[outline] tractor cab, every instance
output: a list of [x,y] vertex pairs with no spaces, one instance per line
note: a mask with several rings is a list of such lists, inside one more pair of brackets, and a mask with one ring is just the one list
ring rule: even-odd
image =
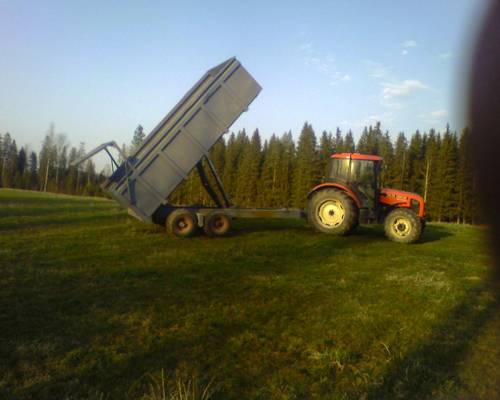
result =
[[331,155],[326,180],[336,182],[343,185],[353,191],[361,203],[359,207],[373,210],[378,207],[378,200],[380,192],[380,170],[382,163],[382,158],[378,156],[356,153],[339,153]]

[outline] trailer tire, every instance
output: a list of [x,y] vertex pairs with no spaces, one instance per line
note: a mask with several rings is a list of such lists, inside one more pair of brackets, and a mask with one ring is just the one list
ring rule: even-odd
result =
[[384,223],[384,227],[386,235],[390,240],[401,243],[413,243],[419,240],[423,231],[423,225],[420,219],[413,210],[406,208],[397,208],[388,213]]
[[192,237],[196,232],[198,225],[197,217],[194,213],[187,209],[177,209],[169,214],[166,220],[166,228],[169,233],[182,238]]
[[357,206],[349,195],[342,191],[337,189],[323,189],[312,194],[308,202],[307,218],[315,229],[323,233],[342,236],[350,233],[356,228],[359,222],[359,211]]
[[205,219],[203,228],[207,236],[212,237],[221,237],[227,235],[231,228],[231,217],[225,213],[220,211],[214,211],[207,215]]

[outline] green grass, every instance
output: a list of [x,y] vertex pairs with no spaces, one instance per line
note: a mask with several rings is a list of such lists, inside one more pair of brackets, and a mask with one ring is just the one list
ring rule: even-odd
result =
[[483,231],[476,227],[429,223],[421,244],[403,245],[386,240],[380,227],[362,227],[351,237],[338,238],[316,233],[300,221],[237,221],[233,236],[214,240],[201,235],[187,241],[167,236],[161,228],[138,222],[109,200],[0,189],[0,399],[121,399],[162,398],[154,394],[190,384],[200,393],[209,385],[215,399],[282,399],[481,398],[498,398],[500,316],[488,279],[488,256],[483,244]]

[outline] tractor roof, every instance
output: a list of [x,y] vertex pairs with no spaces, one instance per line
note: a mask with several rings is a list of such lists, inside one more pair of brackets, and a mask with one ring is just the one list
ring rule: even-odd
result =
[[331,154],[331,158],[342,159],[353,159],[357,160],[376,161],[383,161],[382,157],[375,155],[364,154],[358,153],[336,153],[332,155]]

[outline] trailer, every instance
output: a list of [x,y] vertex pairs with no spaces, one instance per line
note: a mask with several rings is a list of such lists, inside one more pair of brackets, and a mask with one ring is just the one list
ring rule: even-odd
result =
[[[113,173],[102,183],[102,188],[107,192],[133,216],[144,222],[165,225],[168,231],[179,237],[188,237],[194,235],[198,228],[203,228],[208,236],[223,236],[230,231],[232,218],[304,218],[306,213],[298,209],[267,209],[243,208],[235,206],[224,189],[222,181],[209,155],[211,149],[243,112],[247,111],[249,106],[261,91],[261,87],[236,58],[233,57],[207,71],[201,78],[147,136],[143,144],[129,157],[123,154],[117,143],[113,141],[102,144],[78,160],[75,165],[80,164],[101,151],[105,151],[111,159]],[[169,203],[169,197],[195,168],[206,191],[216,206],[212,207],[192,206],[177,206]],[[115,148],[123,161],[119,164],[108,148]]]

